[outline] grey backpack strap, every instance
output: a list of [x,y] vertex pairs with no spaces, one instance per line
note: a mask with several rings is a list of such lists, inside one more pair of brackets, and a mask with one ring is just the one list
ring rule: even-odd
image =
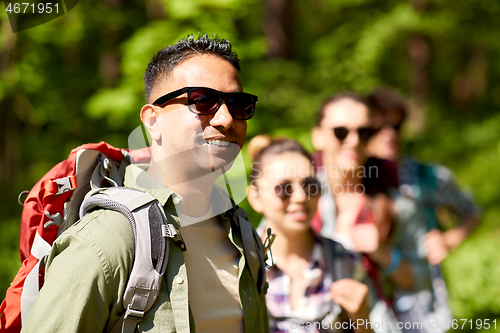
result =
[[168,261],[169,239],[175,237],[176,231],[172,224],[168,224],[163,208],[157,200],[150,194],[130,188],[120,187],[115,187],[93,191],[91,196],[85,199],[80,210],[80,216],[84,215],[94,208],[100,207],[120,212],[129,220],[133,231],[135,243],[135,255],[132,269],[123,298],[122,303],[126,311],[111,332],[134,332],[137,325],[142,319],[145,312],[152,307],[160,291],[162,277],[165,271]]
[[122,186],[122,180],[124,179],[125,169],[131,162],[131,158],[129,153],[123,150],[123,157],[122,161],[118,162],[114,161],[104,154],[100,153],[98,157],[97,164],[93,172],[91,177],[90,182],[91,189],[96,189],[101,188],[103,182],[109,184],[104,186],[113,186],[115,187]]

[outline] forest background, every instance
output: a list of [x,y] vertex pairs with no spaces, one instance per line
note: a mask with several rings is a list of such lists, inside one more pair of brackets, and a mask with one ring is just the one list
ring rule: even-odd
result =
[[[411,0],[407,1],[351,0],[90,0],[79,3],[60,18],[14,34],[4,6],[0,5],[0,290],[2,296],[20,265],[18,254],[19,220],[22,207],[17,204],[18,193],[31,187],[56,163],[66,158],[71,149],[84,143],[104,140],[118,147],[127,147],[128,134],[139,125],[139,110],[144,103],[142,77],[146,65],[156,51],[188,34],[202,32],[213,33],[231,40],[242,61],[242,79],[246,90],[260,97],[255,117],[248,124],[248,139],[258,134],[286,135],[297,139],[311,150],[309,134],[318,108],[323,99],[335,92],[349,90],[367,92],[380,85],[394,87],[408,97],[412,104],[409,126],[403,129],[407,152],[425,161],[444,164],[453,170],[460,185],[471,192],[483,210],[482,224],[443,264],[454,314],[457,318],[472,319],[499,318],[497,327],[500,332],[500,267],[498,260],[500,249],[500,207],[497,203],[500,198],[500,112],[500,2],[496,0]],[[252,211],[253,220],[256,224],[260,217]],[[439,214],[445,220],[453,220],[452,216]]]

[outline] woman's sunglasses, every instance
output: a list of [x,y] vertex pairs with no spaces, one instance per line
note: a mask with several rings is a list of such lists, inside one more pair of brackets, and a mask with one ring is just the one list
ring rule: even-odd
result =
[[171,92],[156,99],[152,104],[155,105],[160,106],[181,95],[187,92],[188,98],[188,110],[201,116],[205,116],[215,114],[219,109],[222,103],[222,100],[224,100],[229,112],[234,119],[241,120],[247,120],[252,118],[258,98],[257,96],[242,92],[225,93],[214,89],[203,87],[185,87],[178,90]]
[[[321,194],[321,183],[317,179],[313,177],[309,177],[303,181],[301,186],[305,194],[308,198],[317,196]],[[275,186],[274,189],[275,194],[282,200],[286,200],[290,198],[294,192],[292,182],[286,181],[282,183]]]
[[[358,134],[359,140],[365,142],[369,140],[370,138],[374,133],[374,129],[369,127],[360,127],[356,129],[356,130]],[[333,130],[334,134],[338,140],[342,141],[346,139],[348,135],[351,130],[345,127],[334,127]]]

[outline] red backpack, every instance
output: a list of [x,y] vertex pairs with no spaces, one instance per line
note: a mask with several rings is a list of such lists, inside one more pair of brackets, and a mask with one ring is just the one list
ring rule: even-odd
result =
[[[60,234],[80,218],[79,211],[85,196],[89,193],[91,187],[99,189],[103,185],[120,188],[126,166],[131,163],[131,155],[125,150],[115,148],[104,142],[94,144],[86,144],[72,150],[67,160],[62,161],[50,170],[31,190],[24,201],[21,223],[20,243],[19,248],[22,265],[7,291],[6,296],[0,307],[0,332],[20,332],[22,323],[34,302],[43,283],[44,273],[44,256],[49,252],[54,241]],[[134,240],[141,243],[140,235]],[[93,206],[104,206],[93,202]],[[147,215],[139,219],[148,219]],[[149,223],[143,223],[148,229]],[[166,267],[166,261],[160,264]],[[154,204],[154,197],[150,204]],[[162,270],[158,275],[164,274]],[[146,248],[151,245],[147,243]]]

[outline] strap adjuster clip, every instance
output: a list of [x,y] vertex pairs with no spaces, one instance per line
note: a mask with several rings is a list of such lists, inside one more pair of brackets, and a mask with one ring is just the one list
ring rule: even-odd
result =
[[131,308],[131,304],[129,304],[125,313],[124,318],[124,319],[128,319],[136,321],[138,321],[142,320],[143,317],[145,312],[140,310],[135,310]]
[[175,238],[177,234],[177,230],[175,228],[172,224],[163,224],[161,225],[162,237]]
[[55,194],[58,195],[74,189],[72,186],[71,180],[70,177],[63,177],[65,178],[61,178],[53,180],[57,185],[58,187],[58,192]]

